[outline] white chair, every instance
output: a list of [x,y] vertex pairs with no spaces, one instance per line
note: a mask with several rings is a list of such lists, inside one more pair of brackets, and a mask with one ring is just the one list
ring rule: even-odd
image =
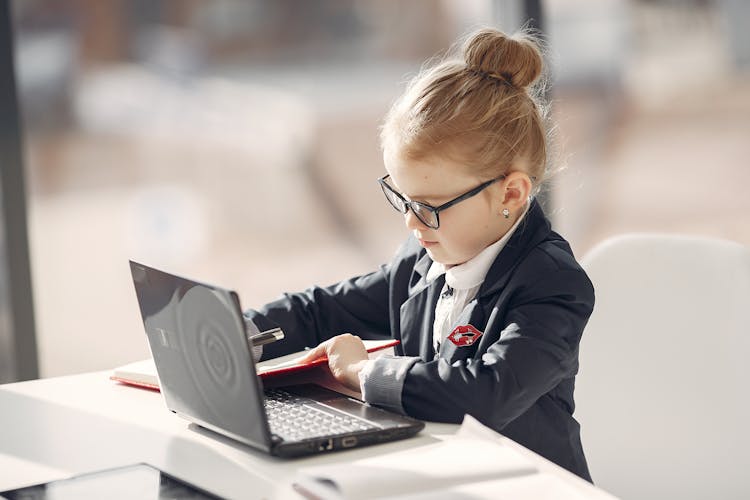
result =
[[737,243],[712,238],[651,234],[629,234],[607,240],[590,251],[581,261],[596,289],[596,307],[581,341],[580,366],[576,389],[576,417],[581,424],[583,442],[594,483],[624,499],[750,499],[750,331],[750,249]]

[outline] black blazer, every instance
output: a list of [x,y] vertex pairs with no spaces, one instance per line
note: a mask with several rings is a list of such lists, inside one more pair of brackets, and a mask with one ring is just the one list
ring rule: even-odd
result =
[[533,200],[528,213],[493,263],[475,299],[468,304],[454,326],[471,325],[483,333],[475,343],[460,346],[446,340],[435,354],[432,344],[435,305],[444,282],[444,276],[427,285],[425,277],[432,261],[415,239],[409,238],[392,261],[375,272],[325,288],[314,287],[302,293],[288,294],[257,311],[250,310],[245,313],[261,330],[280,326],[286,334],[285,340],[264,346],[264,358],[274,357],[310,347],[340,333],[351,333],[366,339],[393,338],[402,341],[395,351],[400,355],[418,356],[421,360],[412,366],[405,378],[401,400],[405,413],[420,419],[444,422],[460,422],[465,413],[585,479],[591,480],[581,444],[579,425],[573,417],[574,405],[573,395],[580,338],[594,305],[593,285],[574,258],[568,243],[553,231],[539,204]]

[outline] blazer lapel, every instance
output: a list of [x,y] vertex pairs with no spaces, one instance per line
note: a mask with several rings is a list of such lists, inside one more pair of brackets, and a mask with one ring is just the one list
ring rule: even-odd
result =
[[435,354],[432,345],[432,335],[435,311],[435,307],[444,283],[444,275],[438,278],[428,285],[426,281],[426,275],[432,261],[426,253],[415,265],[410,286],[410,296],[400,307],[401,346],[405,356],[419,356],[425,360],[432,360]]
[[426,277],[430,267],[433,262],[427,253],[424,250],[422,256],[418,259],[413,268],[413,270],[409,284],[409,288],[408,293],[410,297],[415,294],[418,293],[427,286]]

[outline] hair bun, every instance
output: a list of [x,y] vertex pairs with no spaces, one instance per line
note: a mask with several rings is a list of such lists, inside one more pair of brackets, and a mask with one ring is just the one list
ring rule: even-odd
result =
[[492,78],[501,78],[513,86],[520,88],[526,88],[535,82],[539,77],[542,71],[542,57],[540,49],[536,41],[530,36],[523,33],[510,36],[493,29],[483,29],[471,35],[465,44],[463,50],[464,60],[468,69],[475,71]]

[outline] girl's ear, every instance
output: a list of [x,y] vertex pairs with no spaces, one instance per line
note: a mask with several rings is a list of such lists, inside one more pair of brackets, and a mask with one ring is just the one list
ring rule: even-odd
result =
[[503,191],[502,208],[507,208],[513,213],[521,209],[527,201],[532,189],[532,183],[528,175],[523,172],[516,171],[508,174],[506,178],[502,183]]

